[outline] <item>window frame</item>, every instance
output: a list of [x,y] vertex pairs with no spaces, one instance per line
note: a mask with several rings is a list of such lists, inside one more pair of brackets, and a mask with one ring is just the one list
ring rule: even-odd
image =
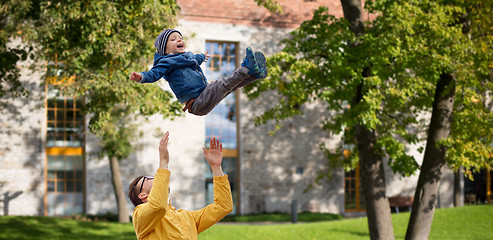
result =
[[[344,204],[345,212],[363,212],[367,210],[364,206],[364,199],[362,198],[363,194],[360,181],[361,178],[360,173],[360,164],[359,161],[355,169],[348,172],[345,172],[344,181]],[[348,203],[346,199],[346,197],[348,194],[348,188],[350,193],[354,193],[354,198],[353,198],[351,203],[355,202],[354,203],[355,207],[354,208],[350,208],[348,207]],[[354,181],[355,183],[354,189],[351,188],[351,186],[347,186],[346,182],[348,181]],[[350,175],[354,174],[354,176]]]
[[[239,115],[240,111],[239,104],[239,92],[237,89],[235,92],[235,115],[236,137],[236,148],[223,148],[223,158],[236,158],[236,178],[233,179],[230,175],[228,179],[231,185],[235,185],[237,190],[232,190],[232,196],[236,195],[236,199],[234,199],[234,204],[236,207],[236,211],[231,214],[241,215],[240,205],[240,196],[241,192],[240,187],[240,157],[239,152],[240,146]],[[239,61],[240,57],[239,52],[240,43],[235,41],[228,41],[206,40],[205,43],[207,48],[207,44],[235,44],[234,57],[235,57],[233,69],[228,69],[228,73],[232,73],[235,69],[239,67]],[[211,54],[210,61],[206,65],[210,70],[209,66],[214,65],[214,57],[218,57],[222,62],[222,55],[216,55],[211,49],[205,49],[209,51],[210,56]],[[207,185],[213,182],[213,177],[206,177],[205,182],[205,186],[207,190]],[[212,137],[218,137],[213,132],[211,136],[206,135],[206,140]],[[208,145],[208,141],[205,141],[206,146]],[[207,79],[210,81],[215,79]],[[208,172],[211,169],[207,168]]]
[[[55,62],[46,63],[45,67],[47,74],[45,86],[45,96],[44,101],[46,122],[45,120],[44,131],[45,134],[44,145],[45,152],[44,157],[44,181],[45,185],[44,202],[44,215],[48,217],[48,210],[50,203],[48,203],[48,193],[74,193],[74,200],[73,205],[66,205],[68,206],[77,207],[77,193],[81,193],[82,195],[82,213],[86,213],[86,174],[85,151],[85,142],[86,138],[85,129],[85,116],[81,114],[79,119],[77,113],[81,113],[81,108],[84,104],[84,98],[77,99],[74,97],[64,96],[62,92],[58,92],[54,98],[64,101],[62,107],[55,104],[53,108],[49,106],[49,92],[50,88],[66,84],[71,84],[75,81],[75,76],[71,76],[67,78],[61,78],[59,73],[63,71],[64,63],[58,63],[55,58]],[[54,191],[49,191],[48,185],[48,181],[53,179],[49,179],[48,172],[48,161],[49,156],[63,157],[66,162],[66,156],[79,156],[82,160],[82,175],[78,178],[76,172],[76,164],[73,165],[73,177],[69,180],[64,172],[64,192],[57,191],[58,176],[54,178],[55,186]],[[67,131],[69,125],[65,115],[62,123],[61,132],[63,136],[63,146],[57,146],[57,130],[59,118],[56,115],[60,112],[65,114],[69,111],[74,113],[71,123],[74,129],[79,125],[81,129],[79,134],[72,133],[67,135],[63,130]],[[50,123],[53,123],[54,132],[54,146],[49,145],[48,139],[49,135],[48,132]],[[67,191],[67,180],[74,181],[73,191]],[[77,141],[81,144],[67,144],[70,140],[68,138],[78,136]],[[80,180],[82,191],[77,192],[77,183]],[[67,100],[72,100],[72,108],[67,108]],[[50,111],[54,112],[54,117],[51,121],[49,117]],[[55,216],[60,216],[55,213]]]

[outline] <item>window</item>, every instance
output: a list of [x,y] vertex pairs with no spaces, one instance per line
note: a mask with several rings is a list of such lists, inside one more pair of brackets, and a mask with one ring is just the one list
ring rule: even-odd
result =
[[471,169],[474,181],[464,176],[464,193],[465,199],[464,197],[465,204],[492,204],[492,195],[491,190],[493,183],[493,179],[491,176],[491,170],[487,169],[482,169],[478,171],[475,169]]
[[81,99],[76,99],[74,98],[61,96],[60,92],[52,86],[49,86],[47,96],[47,147],[82,147],[83,143],[83,136],[84,126],[83,119],[84,119],[80,110],[82,103]]
[[63,64],[52,64],[50,63],[47,70],[48,78],[46,106],[47,111],[46,142],[46,155],[45,180],[46,184],[45,215],[52,216],[66,216],[76,214],[80,214],[84,212],[84,159],[83,155],[84,137],[84,118],[81,112],[82,100],[71,97],[64,96],[58,87],[61,82],[68,82],[66,81],[57,81],[61,71],[63,71]]
[[[234,205],[233,214],[238,214],[237,208],[238,204],[238,185],[239,181],[238,174],[238,154],[237,131],[237,96],[234,91],[224,99],[205,117],[206,125],[206,135],[205,144],[207,148],[211,138],[216,137],[223,143],[223,154],[224,158],[222,164],[223,171],[228,175],[232,192]],[[237,43],[225,42],[218,42],[206,41],[206,50],[208,50],[211,57],[207,63],[205,73],[209,82],[222,78],[232,73],[237,68]],[[209,166],[207,168],[205,184],[206,192],[206,199],[207,203],[213,203],[213,176]]]
[[359,164],[355,169],[345,173],[345,212],[360,212],[365,211],[364,197],[360,183],[360,166]]
[[46,203],[48,216],[64,216],[83,213],[83,179],[84,163],[82,155],[80,151],[76,150],[58,152],[51,148],[47,155],[47,199]]

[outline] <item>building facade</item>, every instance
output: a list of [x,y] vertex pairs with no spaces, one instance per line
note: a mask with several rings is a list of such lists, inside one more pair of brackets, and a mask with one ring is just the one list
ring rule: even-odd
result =
[[[327,114],[323,103],[301,106],[304,114],[283,122],[283,127],[271,136],[272,124],[255,126],[253,119],[269,107],[276,97],[273,93],[251,101],[239,90],[229,96],[209,114],[203,117],[186,114],[173,120],[164,120],[158,115],[142,120],[139,140],[135,142],[136,150],[131,156],[120,163],[123,186],[127,187],[134,178],[140,175],[154,175],[158,165],[158,142],[165,131],[170,130],[170,143],[171,203],[178,208],[194,210],[203,207],[212,200],[212,176],[203,156],[202,148],[213,137],[219,137],[223,143],[224,153],[223,169],[229,176],[234,198],[234,214],[250,214],[268,212],[290,212],[292,203],[296,200],[298,212],[325,212],[347,214],[354,212],[364,212],[358,170],[346,174],[342,169],[334,171],[331,179],[322,181],[306,192],[307,187],[314,182],[318,172],[324,169],[326,159],[318,146],[322,143],[334,149],[340,144],[338,136],[331,136],[321,130],[321,117]],[[86,128],[88,119],[79,114],[80,100],[68,97],[43,84],[42,73],[28,69],[29,63],[25,62],[22,69],[22,79],[31,92],[30,98],[13,100],[3,110],[0,120],[1,127],[0,134],[0,194],[2,209],[0,215],[38,215],[59,216],[77,214],[96,214],[116,213],[116,202],[113,190],[108,159],[97,159],[98,141]],[[179,4],[181,8],[177,29],[184,35],[188,50],[196,53],[208,51],[212,58],[202,65],[209,82],[232,72],[243,60],[247,45],[268,56],[281,50],[280,41],[302,22],[310,18],[314,10],[320,6],[327,6],[336,17],[342,17],[342,8],[339,1],[303,0],[279,1],[284,8],[283,14],[273,14],[250,0],[228,0],[188,1],[180,0]],[[387,196],[413,196],[418,176],[407,177],[396,175],[386,166]],[[447,170],[442,177],[439,202],[441,207],[453,206],[453,174]],[[419,146],[409,146],[409,150],[419,160],[423,158],[416,150]],[[55,76],[58,65],[54,64],[46,66],[47,71],[53,71]],[[170,90],[168,85],[163,79],[157,83],[164,89]],[[134,208],[127,200],[129,210]]]

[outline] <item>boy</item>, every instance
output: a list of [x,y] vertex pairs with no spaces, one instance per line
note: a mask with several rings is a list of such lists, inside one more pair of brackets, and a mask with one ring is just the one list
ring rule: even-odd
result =
[[232,75],[212,82],[208,84],[205,76],[201,69],[200,64],[207,61],[210,56],[206,54],[195,54],[185,51],[185,43],[180,32],[174,29],[166,29],[156,38],[155,45],[157,51],[154,56],[154,60],[153,67],[148,71],[138,73],[134,72],[130,75],[130,80],[142,83],[152,83],[157,81],[162,77],[168,81],[173,92],[180,102],[185,104],[183,111],[187,110],[191,113],[197,115],[202,116],[208,113],[223,99],[230,93],[241,87],[245,86],[253,82],[257,79],[261,79],[267,77],[267,72],[264,55],[260,52],[253,53],[249,46],[246,50],[246,56],[240,67],[235,70]]

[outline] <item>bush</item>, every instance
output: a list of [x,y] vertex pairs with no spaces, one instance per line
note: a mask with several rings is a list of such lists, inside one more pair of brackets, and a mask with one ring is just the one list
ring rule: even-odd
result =
[[[261,214],[237,215],[229,215],[224,218],[221,222],[291,222],[291,214],[285,213],[263,213]],[[341,214],[321,213],[303,212],[298,214],[298,221],[303,222],[310,222],[325,221],[338,220],[343,218]]]

